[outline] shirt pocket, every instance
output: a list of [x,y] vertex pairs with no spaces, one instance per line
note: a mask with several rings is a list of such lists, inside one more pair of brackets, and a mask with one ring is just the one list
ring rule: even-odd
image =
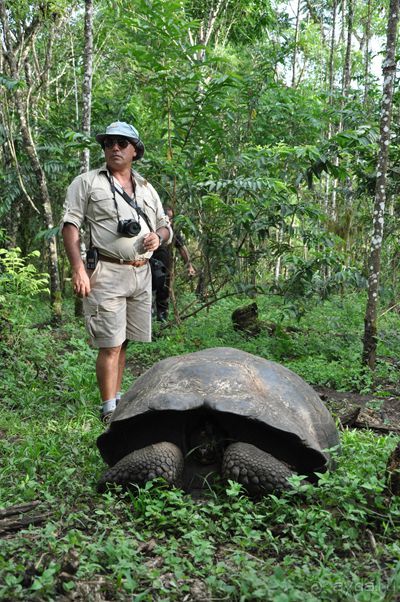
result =
[[88,209],[88,213],[91,218],[96,221],[100,221],[108,219],[117,219],[117,213],[113,197],[107,191],[101,190],[94,190],[91,194],[90,201]]

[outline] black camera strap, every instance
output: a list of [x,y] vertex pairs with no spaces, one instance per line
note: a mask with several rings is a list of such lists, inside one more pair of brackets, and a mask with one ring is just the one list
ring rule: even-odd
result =
[[120,190],[119,188],[116,188],[113,179],[106,175],[110,183],[111,190],[113,194],[115,201],[115,194],[116,192],[134,209],[135,209],[139,216],[143,217],[150,231],[155,232],[151,225],[150,221],[148,217],[145,213],[138,205],[136,200],[135,183],[131,175],[132,182],[132,186],[134,195],[134,200],[128,195],[124,189]]
[[138,205],[136,201],[137,200],[133,201],[131,197],[127,194],[125,190],[121,191],[117,189],[115,189],[129,205],[137,211],[138,215],[140,215],[145,221],[148,227],[151,232],[155,232],[154,231],[150,223],[150,221],[145,213]]

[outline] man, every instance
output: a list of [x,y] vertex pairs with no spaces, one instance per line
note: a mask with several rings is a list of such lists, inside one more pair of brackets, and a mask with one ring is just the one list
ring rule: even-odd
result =
[[[155,291],[155,303],[157,320],[162,322],[167,320],[168,316],[171,282],[172,260],[173,262],[172,245],[167,247],[165,246],[158,248],[153,255],[155,258],[162,262],[166,270],[166,276],[164,280],[158,281],[158,285]],[[182,236],[179,232],[174,232],[173,244],[178,251],[186,266],[188,276],[192,278],[197,274],[191,262],[188,250]],[[164,208],[165,212],[168,217],[171,224],[174,216],[173,209],[168,206]]]
[[[101,415],[104,422],[108,422],[120,396],[128,340],[151,341],[151,309],[152,297],[149,258],[163,243],[170,244],[172,237],[172,231],[156,191],[145,179],[132,169],[132,163],[144,155],[144,146],[136,129],[125,122],[115,122],[106,128],[105,132],[95,137],[104,150],[105,164],[98,169],[82,174],[73,180],[67,192],[62,223],[62,233],[66,250],[72,269],[72,280],[74,292],[83,298],[86,326],[94,346],[99,349],[96,365],[96,375],[102,401]],[[79,229],[84,222],[87,226],[90,244],[85,267],[80,254]]]

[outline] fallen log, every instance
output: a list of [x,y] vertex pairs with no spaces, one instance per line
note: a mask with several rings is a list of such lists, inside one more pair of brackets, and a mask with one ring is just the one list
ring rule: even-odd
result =
[[369,408],[363,408],[359,413],[354,423],[354,427],[356,428],[373,430],[380,433],[400,433],[400,429],[396,426],[392,425],[389,423],[385,423],[385,416]]
[[365,429],[372,430],[379,433],[400,433],[400,428],[397,427],[385,422],[383,418],[375,411],[371,409],[358,406],[349,412],[339,417],[339,420],[342,428],[346,427],[351,428]]
[[361,406],[357,406],[357,407],[353,409],[349,412],[339,417],[340,424],[342,428],[349,427],[353,427],[356,421],[361,410]]
[[27,512],[31,510],[40,504],[40,500],[34,500],[34,501],[9,507],[8,508],[0,509],[0,519],[5,517],[12,516],[18,514]]
[[0,537],[1,537],[9,533],[18,531],[32,525],[37,525],[46,521],[52,514],[51,512],[45,512],[30,514],[29,513],[36,508],[40,503],[39,499],[34,501],[22,504],[11,506],[0,510]]
[[51,511],[46,513],[33,515],[25,516],[19,519],[6,519],[0,520],[0,537],[6,534],[11,532],[15,532],[25,528],[31,525],[37,525],[42,523],[52,515]]

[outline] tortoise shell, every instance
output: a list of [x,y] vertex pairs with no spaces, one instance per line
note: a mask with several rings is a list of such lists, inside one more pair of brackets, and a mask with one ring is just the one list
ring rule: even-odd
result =
[[97,445],[104,460],[111,466],[130,452],[160,441],[169,441],[179,446],[187,454],[193,445],[193,435],[199,428],[208,433],[210,424],[221,440],[226,442],[239,441],[250,443],[271,454],[293,467],[296,472],[305,475],[326,470],[330,463],[329,449],[339,445],[338,433],[333,418],[315,391],[298,375],[279,364],[237,349],[221,347],[208,349],[160,360],[140,376],[119,402],[108,428],[97,440]]

